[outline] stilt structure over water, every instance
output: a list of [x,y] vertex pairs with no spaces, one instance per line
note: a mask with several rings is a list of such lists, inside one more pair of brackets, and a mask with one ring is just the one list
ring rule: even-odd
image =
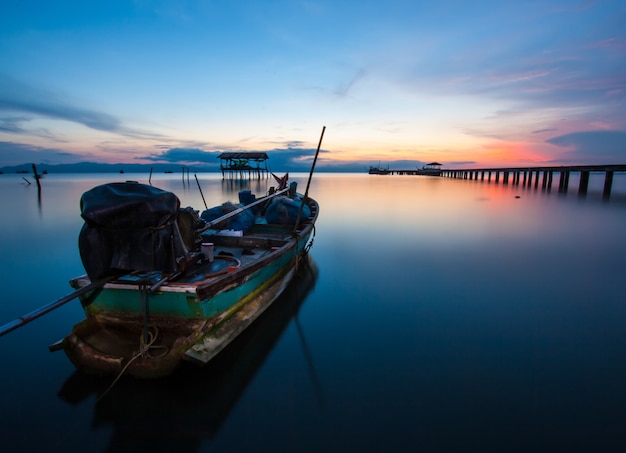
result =
[[270,157],[264,152],[224,152],[219,155],[220,163],[220,168],[223,179],[227,176],[231,178],[235,177],[244,178],[244,177],[261,179],[262,176],[269,177],[269,172],[266,161]]
[[558,191],[565,194],[568,190],[570,173],[580,173],[578,193],[581,197],[587,194],[590,173],[600,172],[604,174],[603,199],[609,199],[611,192],[614,172],[626,172],[626,165],[588,165],[586,166],[568,166],[534,167],[489,168],[467,169],[442,169],[442,176],[451,178],[477,180],[499,183],[502,176],[502,184],[510,184],[538,188],[541,180],[542,190],[551,191],[555,172],[559,175]]

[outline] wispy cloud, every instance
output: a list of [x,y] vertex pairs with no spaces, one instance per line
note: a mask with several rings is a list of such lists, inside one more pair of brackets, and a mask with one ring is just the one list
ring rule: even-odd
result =
[[347,81],[336,86],[332,93],[339,98],[343,98],[349,96],[349,93],[358,82],[360,80],[365,77],[366,73],[365,69],[361,68]]
[[217,156],[221,153],[217,152],[210,152],[195,148],[172,148],[160,153],[138,158],[138,159],[147,160],[157,162],[183,163],[187,164],[210,163],[216,163]]
[[5,118],[0,118],[0,132],[20,134],[24,133],[24,129],[20,125],[22,122],[31,120],[27,117],[7,117]]
[[50,141],[62,143],[68,142],[66,140],[62,139],[45,128],[26,128],[21,125],[32,120],[32,117],[19,116],[21,117],[10,117],[0,118],[0,133],[7,133],[12,134],[33,136],[43,138]]
[[10,142],[0,142],[0,163],[3,165],[16,165],[30,162],[37,163],[49,163],[53,164],[64,163],[74,163],[85,159],[84,155],[78,155],[66,152],[62,150],[53,148],[47,148]]
[[597,163],[604,160],[609,163],[621,163],[626,161],[626,131],[618,130],[607,130],[603,131],[591,131],[577,132],[554,137],[545,142],[567,149],[566,156],[567,160],[584,162],[588,161]]
[[4,113],[8,115],[24,114],[29,116],[7,116],[1,121],[13,128],[13,132],[24,134],[28,131],[21,125],[31,120],[35,117],[41,117],[58,120],[63,120],[79,124],[94,130],[109,132],[136,138],[160,138],[160,135],[127,127],[116,117],[107,113],[79,106],[65,99],[59,94],[23,83],[3,74],[0,74],[0,114]]
[[597,41],[591,44],[591,47],[593,47],[606,50],[620,54],[626,53],[626,39],[623,37],[614,37],[613,37],[602,40]]
[[304,147],[305,141],[291,140],[289,141],[275,141],[271,142],[273,145],[277,145],[275,149],[296,149]]

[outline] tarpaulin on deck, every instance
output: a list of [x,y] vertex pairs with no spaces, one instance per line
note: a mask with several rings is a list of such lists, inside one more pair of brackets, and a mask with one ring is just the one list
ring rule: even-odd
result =
[[180,202],[174,194],[151,186],[133,182],[102,184],[84,193],[80,200],[81,214],[85,222],[79,237],[79,246],[81,258],[86,271],[92,280],[114,273],[126,273],[132,271],[147,271],[158,270],[168,273],[178,271],[176,257],[188,254],[178,231],[177,219]]

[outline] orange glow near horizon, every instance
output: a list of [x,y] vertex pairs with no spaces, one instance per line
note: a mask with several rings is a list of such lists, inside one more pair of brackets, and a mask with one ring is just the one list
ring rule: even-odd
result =
[[[336,137],[330,128],[322,143],[319,163],[331,167],[335,164],[362,166],[373,165],[401,168],[434,161],[441,162],[444,168],[487,168],[513,166],[542,165],[549,161],[556,162],[559,156],[554,151],[564,152],[543,141],[519,140],[509,141],[469,137],[465,143],[452,136],[449,142],[430,143],[422,142],[415,144],[404,142],[399,139],[384,144],[365,142],[361,140]],[[70,163],[70,159],[77,161],[116,164],[140,164],[177,163],[156,161],[152,158],[174,148],[187,149],[210,153],[243,148],[254,150],[280,153],[283,148],[293,150],[299,147],[304,151],[302,159],[309,160],[313,156],[306,153],[317,147],[318,137],[308,137],[297,146],[290,147],[289,142],[276,141],[259,144],[251,139],[246,141],[244,148],[241,141],[236,144],[219,141],[211,142],[191,137],[185,141],[178,140],[172,141],[163,139],[158,136],[146,138],[114,137],[104,133],[98,133],[93,136],[79,135],[77,140],[68,141],[63,144],[63,151],[69,154],[58,153],[46,159],[42,151],[41,163]],[[45,143],[41,140],[35,145],[45,150]]]
[[506,142],[501,141],[484,144],[479,150],[471,150],[466,152],[467,160],[476,162],[467,167],[489,167],[512,166],[525,165],[529,164],[540,165],[546,161],[546,157],[539,152],[534,150],[533,145],[527,142]]
[[324,159],[328,162],[338,162],[345,163],[353,161],[369,162],[374,165],[380,163],[385,166],[396,161],[419,161],[423,162],[436,161],[440,162],[446,167],[456,166],[473,167],[487,167],[521,165],[531,162],[541,164],[547,159],[539,153],[534,151],[528,144],[512,142],[508,143],[499,142],[487,144],[478,148],[457,150],[443,149],[439,150],[433,149],[423,150],[417,150],[413,152],[387,152],[383,151],[363,153],[334,152],[324,155]]

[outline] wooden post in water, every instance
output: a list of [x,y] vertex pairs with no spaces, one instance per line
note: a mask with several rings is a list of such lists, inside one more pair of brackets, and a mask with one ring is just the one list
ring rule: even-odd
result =
[[536,170],[535,185],[535,189],[537,189],[539,184],[539,173],[541,172],[537,171]]
[[568,171],[560,171],[559,188],[560,189],[558,189],[560,193],[566,193],[568,189],[569,173]]
[[509,176],[509,171],[504,171],[503,178],[503,184],[508,184]]
[[37,185],[38,191],[39,192],[41,192],[40,176],[37,171],[36,166],[35,164],[32,164],[32,168],[35,180]]
[[612,185],[613,177],[613,171],[606,171],[605,175],[605,179],[603,193],[603,198],[604,200],[608,200],[610,198]]
[[551,171],[549,171],[548,179],[548,183],[547,188],[548,192],[550,192],[552,187],[553,177],[553,172]]
[[589,171],[581,171],[580,181],[579,186],[578,195],[582,197],[583,197],[587,194],[589,178]]

